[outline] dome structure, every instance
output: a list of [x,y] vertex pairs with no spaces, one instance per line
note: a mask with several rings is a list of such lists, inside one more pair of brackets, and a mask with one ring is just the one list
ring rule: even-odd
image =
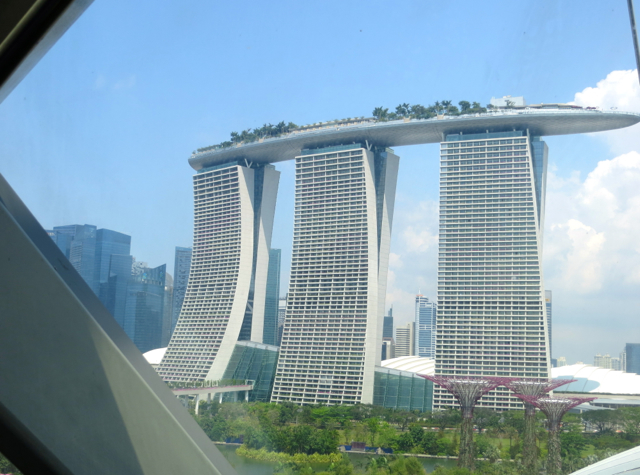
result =
[[385,368],[393,369],[410,372],[418,374],[433,375],[435,374],[435,360],[431,358],[420,357],[416,356],[405,356],[401,357],[388,359],[381,362],[381,366]]
[[615,370],[602,368],[584,364],[575,364],[552,369],[552,377],[555,379],[576,379],[577,381],[561,387],[556,391],[563,392],[574,392],[625,395],[640,395],[640,375],[633,373],[627,373]]
[[155,369],[160,363],[167,349],[166,347],[162,348],[158,348],[147,352],[143,354],[143,356],[151,366]]

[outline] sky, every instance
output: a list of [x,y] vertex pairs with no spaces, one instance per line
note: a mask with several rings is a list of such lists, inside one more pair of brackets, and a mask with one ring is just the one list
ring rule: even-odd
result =
[[[228,139],[230,132],[282,121],[304,124],[370,114],[377,105],[394,109],[398,103],[429,104],[440,100],[489,102],[492,97],[524,96],[528,103],[574,102],[581,105],[640,112],[640,90],[633,51],[626,0],[496,1],[338,1],[222,2],[218,1],[136,2],[96,0],[0,106],[0,171],[46,229],[65,224],[92,224],[132,235],[132,255],[154,267],[165,263],[172,274],[175,246],[191,246],[193,220],[191,151]],[[543,256],[545,287],[553,291],[553,357],[565,356],[569,362],[592,363],[595,352],[617,356],[627,342],[640,342],[640,125],[613,132],[548,138],[550,166]],[[419,292],[435,301],[438,230],[438,145],[396,147],[400,161],[386,306],[393,306],[397,326],[412,320],[414,296]],[[272,246],[283,250],[281,294],[287,291],[292,242],[294,183],[293,162],[278,162],[281,177]]]

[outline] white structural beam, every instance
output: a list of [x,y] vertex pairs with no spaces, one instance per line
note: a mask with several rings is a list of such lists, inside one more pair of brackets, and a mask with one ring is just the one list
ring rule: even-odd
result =
[[0,448],[24,473],[87,474],[172,474],[176,473],[233,474],[234,470],[150,366],[124,332],[0,175],[0,372],[2,379],[0,386]]

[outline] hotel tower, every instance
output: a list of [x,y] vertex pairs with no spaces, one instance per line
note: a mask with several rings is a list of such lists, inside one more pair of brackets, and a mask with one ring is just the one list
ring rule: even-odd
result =
[[296,185],[293,251],[290,283],[280,352],[272,396],[272,402],[290,401],[300,404],[336,404],[373,403],[374,367],[380,364],[384,310],[392,218],[399,158],[389,149],[369,149],[358,144],[304,151],[296,158]]
[[166,353],[157,371],[166,381],[213,380],[222,379],[238,340],[263,342],[264,312],[269,253],[279,178],[279,172],[271,165],[256,165],[246,161],[237,161],[201,168],[194,177],[194,241],[189,281],[179,318]]
[[[494,133],[449,134],[441,145],[440,200],[436,374],[546,378],[549,370],[549,347],[541,262],[547,162],[547,146],[539,137],[531,136],[527,130]],[[481,404],[497,408],[519,407],[519,401],[508,397],[508,391],[496,390],[482,398]],[[434,399],[434,408],[451,406],[453,396],[437,387]]]

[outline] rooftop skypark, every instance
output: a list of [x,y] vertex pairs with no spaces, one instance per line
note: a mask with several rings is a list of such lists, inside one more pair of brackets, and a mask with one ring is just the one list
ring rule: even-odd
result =
[[[444,115],[455,116],[484,113],[490,110],[512,109],[521,108],[510,100],[505,107],[497,107],[489,103],[483,108],[479,102],[459,101],[457,107],[449,100],[442,100],[428,106],[417,104],[412,105],[405,103],[396,106],[395,112],[389,112],[389,108],[375,107],[370,118],[360,117],[337,119],[300,126],[292,122],[286,123],[282,121],[275,125],[270,123],[254,129],[249,128],[240,132],[231,132],[230,140],[214,145],[197,149],[195,153],[231,147],[235,145],[251,143],[269,138],[273,138],[294,132],[299,132],[327,127],[335,127],[352,125],[367,122],[382,122],[407,119],[429,119]],[[576,106],[562,104],[553,104],[553,106],[563,106],[567,108],[581,108]],[[541,104],[537,106],[529,106],[539,108]]]
[[389,147],[443,142],[449,134],[500,132],[515,130],[527,130],[531,136],[542,136],[597,132],[630,126],[640,121],[640,114],[576,106],[569,104],[549,104],[523,105],[504,98],[503,105],[482,107],[476,102],[459,101],[460,108],[452,105],[450,101],[442,101],[428,107],[418,105],[400,104],[393,113],[386,108],[378,107],[373,110],[374,117],[361,117],[330,121],[301,126],[283,121],[276,125],[266,124],[261,128],[232,133],[231,141],[199,149],[192,154],[189,160],[192,167],[197,170],[219,164],[238,160],[256,163],[272,163],[292,159],[303,150],[344,144],[359,143],[365,146]]

